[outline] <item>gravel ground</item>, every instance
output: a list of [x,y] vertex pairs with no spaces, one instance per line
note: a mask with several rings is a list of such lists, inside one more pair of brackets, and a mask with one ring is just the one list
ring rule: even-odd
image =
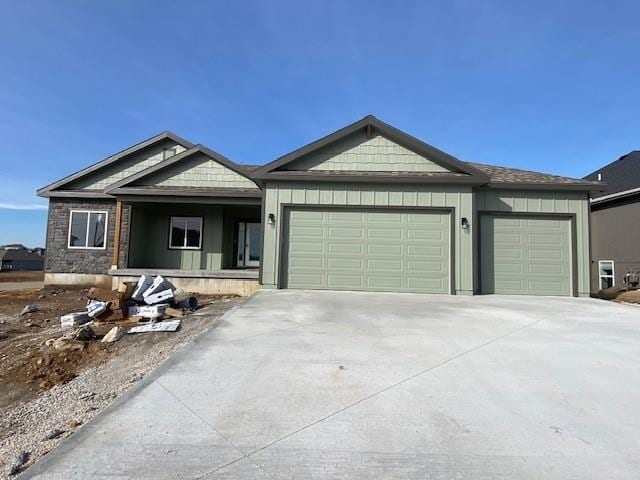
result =
[[[206,329],[215,327],[218,319],[228,310],[244,300],[237,298],[230,298],[214,302],[185,318],[181,330],[175,333],[154,333],[137,335],[163,335],[162,341],[157,344],[138,349],[130,349],[105,364],[85,370],[69,383],[57,385],[31,400],[4,408],[0,413],[0,479],[5,480],[12,478],[8,473],[12,465],[21,452],[28,452],[28,460],[23,470],[55,447],[81,425],[99,413],[116,397],[131,387],[185,344]],[[65,432],[60,434],[56,430]]]

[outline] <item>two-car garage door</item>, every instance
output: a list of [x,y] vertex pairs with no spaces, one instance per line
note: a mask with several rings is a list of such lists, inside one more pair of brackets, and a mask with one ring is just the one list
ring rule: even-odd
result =
[[316,208],[286,208],[283,240],[282,287],[289,288],[412,292],[427,293],[451,293],[451,213],[446,210],[349,209],[341,208],[324,209]]

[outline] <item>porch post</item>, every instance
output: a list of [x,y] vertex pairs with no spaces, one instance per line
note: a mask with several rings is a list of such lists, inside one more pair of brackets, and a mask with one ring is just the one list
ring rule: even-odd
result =
[[111,269],[119,269],[119,258],[120,248],[121,232],[122,210],[122,201],[118,199],[116,201],[115,220],[114,245],[112,263]]

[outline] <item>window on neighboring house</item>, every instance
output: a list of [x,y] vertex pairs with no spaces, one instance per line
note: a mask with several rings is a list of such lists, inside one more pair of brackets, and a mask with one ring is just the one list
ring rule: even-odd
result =
[[86,211],[72,210],[70,213],[70,222],[68,240],[68,247],[82,249],[104,249],[106,244],[107,219],[108,213],[105,211]]
[[599,279],[600,289],[608,288],[614,286],[615,282],[614,277],[614,262],[611,260],[601,260],[598,262],[599,274]]
[[171,217],[170,222],[170,230],[169,249],[201,249],[203,217]]

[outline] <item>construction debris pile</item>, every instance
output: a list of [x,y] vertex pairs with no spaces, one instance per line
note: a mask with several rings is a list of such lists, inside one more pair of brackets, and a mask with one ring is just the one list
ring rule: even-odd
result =
[[102,336],[102,342],[108,343],[117,341],[127,333],[161,332],[173,332],[179,330],[181,318],[197,308],[198,304],[195,297],[186,297],[181,299],[175,298],[176,286],[161,276],[143,276],[136,282],[122,282],[116,291],[93,287],[87,293],[88,302],[85,311],[68,313],[60,318],[62,330],[66,333],[63,338],[86,341]]

